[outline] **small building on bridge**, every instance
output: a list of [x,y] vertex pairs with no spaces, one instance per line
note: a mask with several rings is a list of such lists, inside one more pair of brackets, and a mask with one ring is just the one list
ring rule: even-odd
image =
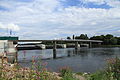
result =
[[19,37],[7,36],[0,36],[0,40],[18,40],[19,38]]

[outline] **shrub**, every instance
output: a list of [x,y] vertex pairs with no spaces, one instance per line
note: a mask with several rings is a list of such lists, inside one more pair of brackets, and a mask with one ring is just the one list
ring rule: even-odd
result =
[[87,80],[108,80],[104,71],[98,71],[94,73],[89,76]]
[[14,64],[14,66],[11,66],[11,64],[3,64],[3,66],[0,66],[0,80],[61,80],[57,78],[59,77],[57,76],[56,76],[46,70],[44,67],[46,64],[47,63],[42,64],[42,62],[40,62],[37,64],[34,58],[32,61],[32,65],[33,64],[31,69],[27,67],[22,67],[19,65],[18,64]]
[[92,74],[88,77],[88,80],[120,80],[120,59],[116,57],[117,58],[108,59],[107,62],[107,66],[104,71],[98,71]]
[[113,59],[109,59],[108,61],[108,65],[106,69],[106,74],[109,79],[110,80],[120,80],[120,59],[117,57]]
[[62,78],[64,79],[62,80],[77,80],[74,76],[73,78],[73,74],[70,68],[68,67],[64,67],[60,69],[60,73]]

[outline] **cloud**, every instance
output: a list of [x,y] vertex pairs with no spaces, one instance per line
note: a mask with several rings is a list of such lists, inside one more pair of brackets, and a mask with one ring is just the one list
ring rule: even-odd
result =
[[[118,30],[120,29],[120,14],[119,1],[115,0],[114,1],[108,0],[81,0],[83,1],[87,3],[87,2],[91,2],[100,5],[98,4],[103,4],[105,3],[113,7],[113,8],[108,9],[96,8],[90,8],[74,6],[64,7],[59,0],[33,0],[29,2],[23,2],[11,0],[2,0],[2,2],[0,2],[0,6],[1,5],[9,9],[8,11],[2,11],[0,9],[0,19],[1,23],[0,24],[0,28],[5,29],[10,28],[8,29],[12,29],[19,32],[17,34],[23,39],[52,39],[58,37],[65,37],[68,35],[74,35],[72,34],[78,35],[82,33],[84,33],[90,35],[94,35],[98,33],[100,34],[107,33],[113,33]],[[20,28],[21,30],[18,29]]]
[[12,23],[5,25],[7,24],[4,24],[0,23],[0,28],[3,29],[9,29],[15,31],[19,31],[20,29],[18,25]]
[[108,5],[115,7],[120,8],[120,0],[110,0],[108,3]]
[[105,0],[81,0],[84,2],[93,2],[97,4],[104,4],[105,2]]
[[86,3],[87,3],[91,2],[96,4],[100,4],[98,5],[102,4],[106,4],[113,7],[119,7],[120,9],[120,0],[81,0]]

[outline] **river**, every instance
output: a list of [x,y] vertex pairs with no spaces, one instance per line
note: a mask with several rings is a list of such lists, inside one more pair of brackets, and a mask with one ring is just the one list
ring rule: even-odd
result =
[[[120,57],[120,48],[115,47],[113,48],[81,48],[76,52],[74,48],[58,49],[57,50],[57,59],[53,59],[52,57],[53,55],[53,51],[52,49],[38,50],[30,50],[18,51],[18,60],[21,66],[25,66],[29,67],[31,66],[31,62],[29,61],[31,61],[33,56],[36,57],[36,56],[39,57],[38,56],[43,60],[40,60],[44,63],[47,63],[46,68],[48,68],[49,71],[56,71],[56,72],[62,67],[70,67],[73,71],[74,72],[95,72],[95,71],[104,69],[106,66],[106,60],[117,56],[118,57]],[[36,58],[37,61],[39,59],[37,58]]]

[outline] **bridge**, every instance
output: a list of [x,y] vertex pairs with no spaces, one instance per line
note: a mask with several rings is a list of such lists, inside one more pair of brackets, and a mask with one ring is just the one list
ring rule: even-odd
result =
[[52,41],[57,42],[62,42],[60,41],[69,42],[91,42],[102,43],[104,41],[96,40],[89,40],[77,39],[70,40],[72,39],[68,40],[15,40],[13,41],[20,42],[39,42],[43,41],[48,42],[54,42]]
[[75,50],[77,51],[79,47],[79,43],[80,43],[84,42],[89,44],[89,48],[93,47],[92,46],[92,43],[96,43],[100,44],[104,41],[96,40],[90,40],[76,39],[70,40],[72,39],[68,40],[15,40],[13,41],[17,43],[20,42],[51,42],[53,45],[53,58],[56,58],[56,51],[57,47],[55,46],[57,46],[57,42],[60,42],[71,43],[71,42],[75,44]]

